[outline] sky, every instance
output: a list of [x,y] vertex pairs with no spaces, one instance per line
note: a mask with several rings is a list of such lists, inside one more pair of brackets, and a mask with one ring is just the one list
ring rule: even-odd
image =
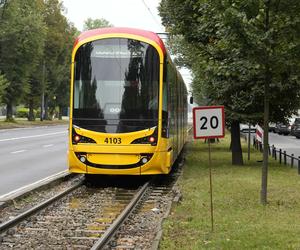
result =
[[145,29],[155,32],[164,32],[164,28],[161,23],[157,8],[159,5],[160,0],[86,0],[82,1],[76,0],[63,0],[63,4],[66,9],[65,14],[69,21],[73,22],[77,29],[82,30],[84,21],[88,18],[96,19],[103,18],[105,19],[117,27],[129,27]]
[[[161,23],[161,19],[158,13],[158,7],[161,0],[86,0],[82,1],[78,0],[62,0],[65,8],[64,14],[68,19],[68,20],[74,24],[77,29],[82,31],[84,22],[87,18],[98,19],[103,18],[110,22],[114,27],[127,27],[138,28],[152,31],[156,33],[160,33],[165,32],[165,29]],[[180,71],[188,88],[190,84],[191,80],[190,72],[186,69],[180,69]]]

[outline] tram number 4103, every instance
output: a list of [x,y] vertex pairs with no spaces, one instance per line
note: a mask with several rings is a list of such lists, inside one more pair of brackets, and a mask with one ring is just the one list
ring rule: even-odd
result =
[[104,142],[107,144],[121,144],[122,142],[121,138],[115,138],[117,137],[113,138],[105,138]]
[[201,129],[205,130],[209,128],[206,126],[210,125],[211,128],[214,129],[218,128],[219,124],[219,121],[217,116],[214,116],[210,117],[209,124],[208,122],[208,118],[205,116],[204,116],[200,118],[200,121],[202,125],[201,125],[200,129]]

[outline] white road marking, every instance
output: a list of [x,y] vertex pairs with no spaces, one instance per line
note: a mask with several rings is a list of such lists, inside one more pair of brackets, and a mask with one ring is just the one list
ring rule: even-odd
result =
[[16,151],[10,152],[12,154],[16,154],[21,153],[26,151],[28,150],[20,150]]
[[34,126],[32,127],[28,127],[14,128],[4,129],[0,129],[0,133],[4,133],[13,131],[24,130],[40,129],[41,128],[48,128],[51,126]]
[[20,137],[10,138],[4,139],[0,139],[0,142],[7,141],[17,140],[24,139],[32,138],[41,137],[55,135],[60,134],[64,134],[68,132],[66,131],[61,131],[63,132],[59,132],[44,134],[38,135],[28,136]]
[[55,145],[53,144],[49,144],[47,145],[43,145],[44,148],[50,147]]

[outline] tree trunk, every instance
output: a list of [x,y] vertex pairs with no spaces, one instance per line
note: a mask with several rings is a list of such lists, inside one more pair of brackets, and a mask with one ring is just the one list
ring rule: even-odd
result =
[[6,119],[8,121],[12,121],[13,119],[13,107],[12,102],[9,101],[7,104]]
[[44,104],[44,119],[47,120],[51,120],[51,117],[49,115],[48,98],[48,95],[45,95]]
[[250,151],[251,141],[250,143],[251,137],[251,129],[250,131],[251,124],[249,123],[248,138],[248,150],[247,148],[248,152],[248,162],[250,159]]
[[240,136],[240,126],[239,121],[233,121],[231,124],[231,142],[232,160],[232,165],[243,165],[243,158],[241,145]]
[[58,119],[61,120],[62,120],[63,107],[60,105],[59,106],[59,112]]
[[268,156],[269,148],[268,150],[269,144],[268,132],[269,128],[269,87],[271,79],[271,76],[269,70],[269,65],[267,65],[266,70],[265,82],[264,87],[264,114],[263,135],[263,162],[262,169],[261,190],[261,204],[266,206],[267,202],[267,194],[268,174],[268,160],[269,154]]
[[44,119],[44,92],[43,90],[41,97],[40,113],[40,121],[43,121]]
[[[267,203],[267,197],[268,165],[268,154],[269,140],[268,136],[269,122],[269,88],[272,78],[272,76],[270,70],[271,65],[270,64],[269,56],[270,55],[266,54],[265,65],[265,71],[264,94],[264,125],[263,130],[264,128],[263,143],[263,163],[262,170],[261,193],[261,204],[266,205]],[[269,30],[270,26],[269,24],[270,0],[265,1],[265,30],[266,34]],[[272,45],[268,43],[267,45],[272,48]]]
[[263,139],[263,162],[262,171],[261,192],[261,204],[266,205],[267,203],[267,191],[268,171],[268,156],[269,148],[268,150],[269,145],[268,134],[269,124],[268,126],[269,120],[269,97],[268,99],[269,87],[270,79],[269,75],[266,75],[266,80],[264,88],[265,91],[264,96],[264,123],[263,132],[264,130]]
[[32,98],[29,102],[29,109],[28,120],[31,121],[35,121],[35,118],[33,105],[33,101]]
[[40,115],[40,121],[43,121],[44,120],[45,104],[45,79],[46,67],[45,60],[43,60],[42,78],[42,93],[41,98]]

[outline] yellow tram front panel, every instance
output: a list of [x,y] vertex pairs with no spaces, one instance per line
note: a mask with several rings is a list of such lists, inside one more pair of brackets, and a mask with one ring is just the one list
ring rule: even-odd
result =
[[[99,133],[82,129],[75,129],[75,134],[92,139],[97,143],[79,143],[72,146],[68,153],[69,155],[69,167],[71,172],[95,174],[111,174],[119,175],[126,174],[137,175],[150,174],[169,173],[170,169],[172,156],[172,151],[168,149],[170,140],[160,138],[159,142],[154,146],[147,144],[130,144],[134,140],[152,135],[156,129],[154,128],[145,130],[122,134],[111,134]],[[121,139],[121,143],[118,145],[111,144],[109,145],[105,142],[107,138],[116,138]],[[143,158],[147,158],[147,163],[142,162]],[[81,162],[81,157],[84,157],[85,161]]]

